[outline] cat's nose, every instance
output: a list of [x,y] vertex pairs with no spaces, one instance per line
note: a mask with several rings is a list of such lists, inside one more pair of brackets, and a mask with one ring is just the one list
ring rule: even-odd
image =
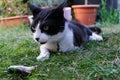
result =
[[40,38],[35,38],[37,42],[38,41],[39,41]]

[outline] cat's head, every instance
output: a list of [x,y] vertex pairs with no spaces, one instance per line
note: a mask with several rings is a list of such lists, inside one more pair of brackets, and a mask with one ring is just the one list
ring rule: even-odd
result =
[[31,30],[33,33],[34,40],[41,43],[45,43],[52,38],[57,35],[58,35],[64,31],[64,27],[65,21],[63,14],[63,8],[67,6],[67,2],[65,0],[62,4],[55,8],[42,9],[32,4],[29,4],[29,7],[32,13],[33,17],[30,17]]

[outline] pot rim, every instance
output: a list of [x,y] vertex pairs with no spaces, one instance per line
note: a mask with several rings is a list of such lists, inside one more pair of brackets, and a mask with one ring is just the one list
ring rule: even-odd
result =
[[86,7],[84,8],[90,7],[94,7],[99,8],[101,6],[98,4],[90,4],[88,5],[72,5],[72,8],[79,8],[79,7],[83,8]]
[[4,20],[8,19],[8,20],[12,19],[23,18],[28,18],[28,15],[23,15],[25,16],[15,16],[3,18],[0,18],[0,20]]

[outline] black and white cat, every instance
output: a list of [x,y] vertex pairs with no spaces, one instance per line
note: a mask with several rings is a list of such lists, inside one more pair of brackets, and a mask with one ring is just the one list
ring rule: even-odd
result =
[[102,36],[99,35],[92,31],[102,31],[99,28],[95,27],[89,28],[83,25],[82,25],[75,21],[68,21],[64,18],[63,13],[63,8],[67,6],[67,1],[64,1],[62,4],[55,8],[50,9],[41,9],[31,4],[29,4],[29,7],[33,15],[33,17],[30,17],[31,30],[33,33],[33,37],[36,42],[40,43],[40,49],[41,53],[40,54],[37,58],[38,61],[43,61],[49,59],[50,55],[50,52],[48,51],[53,51],[68,52],[74,50],[76,46],[80,47],[81,46],[86,42],[90,40],[99,40],[97,41],[103,40]]

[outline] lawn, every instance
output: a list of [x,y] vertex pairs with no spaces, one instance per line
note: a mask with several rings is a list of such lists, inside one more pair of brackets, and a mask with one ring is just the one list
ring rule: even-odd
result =
[[0,28],[0,80],[23,80],[21,79],[20,79],[19,75],[13,74],[8,74],[7,72],[7,68],[11,65],[22,65],[29,66],[38,65],[38,69],[33,71],[32,70],[32,75],[26,76],[25,79],[28,80],[120,80],[120,27],[116,26],[104,27],[102,27],[103,32],[104,33],[100,34],[104,36],[104,41],[96,42],[98,41],[91,41],[86,44],[82,47],[80,51],[75,51],[68,53],[65,54],[55,53],[52,54],[49,60],[42,62],[38,62],[36,59],[39,53],[39,46],[32,38],[32,34],[28,26],[19,26],[21,27],[7,28]]

